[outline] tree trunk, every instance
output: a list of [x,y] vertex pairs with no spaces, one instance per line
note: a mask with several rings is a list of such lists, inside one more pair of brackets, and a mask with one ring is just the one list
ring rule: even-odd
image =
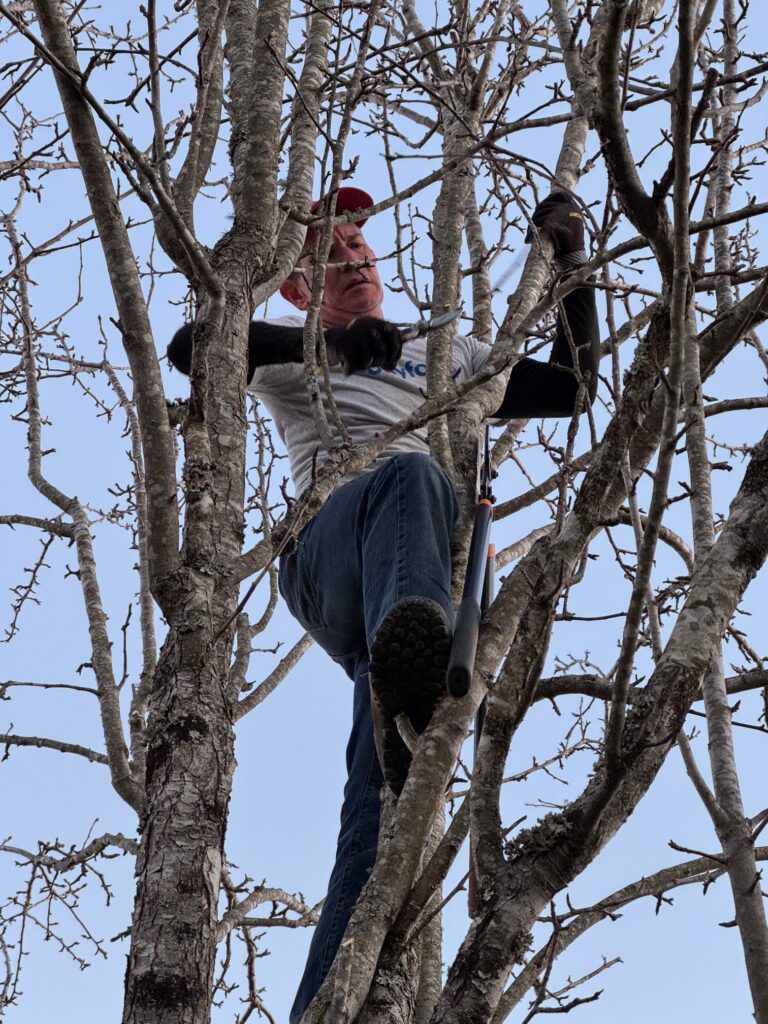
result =
[[162,650],[152,694],[148,732],[147,805],[141,824],[142,840],[136,867],[137,887],[132,927],[132,944],[127,966],[124,1024],[161,1024],[202,1024],[210,1020],[210,1003],[216,946],[217,909],[227,815],[235,760],[230,710],[225,701],[223,683],[227,645],[212,645],[209,631],[172,632]]
[[[246,261],[236,259],[240,240],[235,235],[220,262],[228,287],[223,324],[217,329],[219,302],[204,300],[196,328],[192,372],[193,390],[185,429],[187,510],[183,556],[185,567],[168,638],[162,650],[149,703],[145,812],[141,825],[142,840],[136,869],[137,889],[132,926],[132,946],[127,968],[124,1024],[204,1024],[209,1021],[218,914],[218,902],[229,801],[235,763],[233,725],[237,695],[229,684],[228,671],[238,590],[232,568],[242,548],[246,425],[244,407],[246,334],[249,311],[242,271]],[[208,421],[218,424],[216,432],[205,429]]]

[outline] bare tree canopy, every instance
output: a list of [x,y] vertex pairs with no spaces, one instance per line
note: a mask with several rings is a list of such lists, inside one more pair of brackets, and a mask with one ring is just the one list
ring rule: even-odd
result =
[[[443,696],[421,734],[396,718],[412,759],[401,793],[386,792],[374,866],[303,1024],[524,1024],[547,1012],[615,1020],[618,999],[662,1020],[685,1013],[702,1022],[747,1017],[768,1024],[768,939],[762,878],[768,683],[763,634],[768,526],[766,179],[768,62],[760,6],[752,0],[496,0],[471,4],[292,4],[286,0],[153,0],[113,5],[74,0],[0,0],[0,391],[6,471],[0,520],[5,603],[0,697],[6,822],[0,847],[0,1017],[24,1022],[27,1005],[57,1010],[35,972],[51,948],[80,1020],[122,1017],[124,1024],[203,1024],[213,1019],[286,1021],[310,934],[319,919],[337,820],[349,693],[341,674],[283,609],[277,571],[346,479],[368,471],[418,435],[459,499],[452,545],[453,595],[458,605],[467,566],[483,424],[491,420],[496,573],[467,696]],[[358,369],[327,315],[336,272],[376,267],[385,287],[381,352],[362,369],[417,380],[416,405],[362,437],[339,409],[341,369]],[[254,360],[269,373],[280,360],[254,355],[256,325],[296,311],[305,313],[292,341],[296,394],[313,432],[305,487],[290,483],[283,432],[254,387]],[[569,381],[569,409],[513,414],[504,404],[523,367],[548,359],[553,339],[569,356],[545,364]],[[566,262],[541,214],[548,196],[586,227],[586,253]],[[601,348],[597,374],[587,368],[571,314],[577,294],[597,295]],[[125,957],[125,986],[104,1006],[74,969]],[[395,329],[460,309],[462,315],[427,332],[423,363]],[[165,346],[186,323],[189,382],[169,367]],[[364,222],[360,257],[335,257],[341,227]],[[457,378],[451,361],[458,341],[483,354],[472,371]],[[691,992],[708,957],[718,965],[719,994]],[[672,918],[686,940],[657,953]],[[373,198],[366,210],[342,200],[350,186]],[[675,982],[649,986],[647,972],[665,968]],[[655,909],[654,923],[640,925],[635,903]],[[698,899],[672,902],[677,889],[694,886]]]

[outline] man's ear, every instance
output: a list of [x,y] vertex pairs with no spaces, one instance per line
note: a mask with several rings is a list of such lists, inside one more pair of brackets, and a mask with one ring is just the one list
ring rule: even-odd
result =
[[291,274],[280,287],[279,291],[282,297],[301,311],[307,310],[310,304],[311,296],[305,280],[303,276],[296,274]]

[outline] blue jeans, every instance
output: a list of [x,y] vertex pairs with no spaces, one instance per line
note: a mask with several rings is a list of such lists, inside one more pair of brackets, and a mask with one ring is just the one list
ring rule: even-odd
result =
[[381,619],[397,600],[409,596],[426,596],[440,603],[452,622],[450,534],[458,512],[453,486],[436,462],[426,455],[407,453],[393,457],[379,467],[338,488],[314,520],[301,532],[295,552],[280,559],[280,590],[290,610],[321,647],[343,668],[354,684],[352,728],[346,752],[348,778],[345,787],[335,861],[321,915],[311,943],[305,970],[290,1016],[290,1024],[297,1024],[329,971],[357,898],[375,861],[383,777],[374,746],[368,679],[369,647]]

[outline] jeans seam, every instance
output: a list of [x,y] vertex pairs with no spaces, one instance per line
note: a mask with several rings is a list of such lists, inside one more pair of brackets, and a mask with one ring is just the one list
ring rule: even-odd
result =
[[[297,541],[296,551],[289,555],[281,557],[278,570],[278,589],[291,613],[308,632],[315,633],[328,628],[328,624],[322,611],[316,589],[307,563],[308,559],[306,542],[303,538]],[[302,602],[310,605],[311,617],[301,614]],[[285,577],[292,577],[291,582]]]
[[[312,603],[318,619],[321,625],[317,628],[327,628],[328,624],[321,608],[317,592],[308,563],[309,560],[306,540],[301,540],[299,544],[301,556],[301,578],[300,585],[305,586],[311,597]],[[297,550],[297,558],[299,553]]]
[[397,498],[396,502],[397,514],[397,566],[396,589],[396,601],[400,600],[403,595],[404,587],[403,583],[406,570],[405,566],[406,548],[404,535],[405,527],[405,516],[403,506],[404,489],[401,485],[401,467],[398,460],[394,459]]

